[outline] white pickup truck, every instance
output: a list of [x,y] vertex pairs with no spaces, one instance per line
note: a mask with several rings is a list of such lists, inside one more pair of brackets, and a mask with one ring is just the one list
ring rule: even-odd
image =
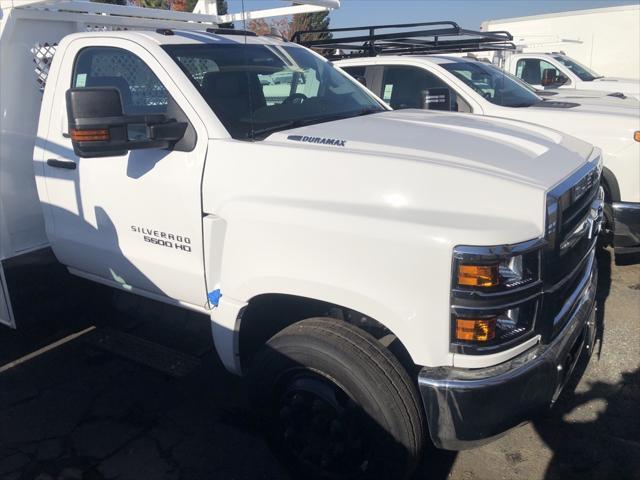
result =
[[632,253],[640,250],[640,105],[622,107],[608,104],[589,102],[581,104],[579,99],[540,97],[515,79],[488,63],[455,56],[439,55],[422,56],[416,55],[382,55],[375,57],[364,57],[339,60],[335,64],[362,81],[394,109],[416,108],[463,112],[525,121],[535,124],[552,127],[593,143],[602,149],[604,160],[603,183],[607,205],[607,228],[612,236],[610,240],[619,254]]
[[597,73],[568,56],[562,53],[514,53],[508,52],[500,59],[500,66],[510,73],[515,75],[536,88],[547,88],[570,89],[599,91],[611,93],[617,92],[640,100],[640,79],[609,77]]
[[[486,442],[550,406],[558,397],[582,351],[593,346],[596,273],[594,253],[602,212],[601,151],[583,141],[542,127],[503,119],[415,110],[394,112],[353,79],[310,50],[280,39],[205,27],[222,19],[204,14],[173,14],[80,2],[32,3],[18,7],[3,2],[0,38],[2,99],[0,221],[3,322],[14,321],[11,310],[19,267],[27,264],[36,285],[50,280],[44,273],[50,253],[75,276],[210,315],[214,344],[227,370],[248,377],[251,400],[273,442],[304,478],[406,479],[419,460],[428,437],[440,448],[463,449]],[[271,87],[290,82],[286,99]],[[33,74],[35,66],[45,93],[39,93]]]

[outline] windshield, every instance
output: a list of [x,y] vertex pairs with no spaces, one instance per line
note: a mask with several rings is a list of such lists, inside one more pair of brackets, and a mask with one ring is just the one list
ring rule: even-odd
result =
[[598,78],[602,78],[602,76],[585,66],[579,63],[567,56],[563,55],[554,55],[553,58],[568,68],[583,81],[592,81]]
[[501,70],[489,64],[482,62],[462,61],[464,62],[455,62],[443,63],[439,65],[457,77],[491,103],[502,106],[511,107],[525,107],[533,105],[543,100],[528,88],[524,87],[520,81],[513,78]]
[[180,45],[168,45],[164,48],[178,64],[197,88],[233,138],[244,140],[260,139],[276,131],[300,126],[384,111],[384,107],[361,87],[328,63],[302,47],[223,42],[215,44]]

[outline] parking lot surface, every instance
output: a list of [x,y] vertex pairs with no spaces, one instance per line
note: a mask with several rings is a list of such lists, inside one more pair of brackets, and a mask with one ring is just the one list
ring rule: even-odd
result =
[[[0,330],[0,480],[40,480],[287,479],[291,477],[268,450],[247,411],[241,382],[224,371],[213,349],[208,318],[157,304],[147,304],[120,292],[115,297],[116,309],[92,307],[72,318],[45,318],[42,325],[30,325],[23,331]],[[600,252],[599,312],[600,334],[592,359],[579,365],[572,381],[551,413],[513,431],[485,447],[458,453],[429,450],[415,478],[476,480],[517,479],[640,479],[640,265],[614,266],[609,251]],[[114,294],[106,290],[103,296],[111,298]]]

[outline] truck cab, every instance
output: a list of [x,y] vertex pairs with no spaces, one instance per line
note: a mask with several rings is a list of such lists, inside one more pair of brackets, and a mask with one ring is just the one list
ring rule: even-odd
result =
[[600,91],[612,93],[618,92],[640,100],[640,80],[604,76],[594,71],[561,52],[557,53],[507,53],[504,58],[504,67],[507,71],[533,86],[542,89],[551,88]]
[[[209,315],[214,345],[226,369],[247,379],[250,401],[269,439],[301,478],[408,478],[420,460],[429,437],[440,448],[459,450],[487,442],[554,404],[582,353],[589,354],[594,340],[596,268],[595,251],[603,207],[601,151],[586,142],[546,128],[511,120],[420,110],[394,111],[355,80],[312,51],[282,39],[197,24],[220,17],[181,15],[155,29],[147,12],[131,7],[89,6],[108,10],[75,14],[64,7],[52,21],[48,2],[44,8],[7,8],[0,44],[17,59],[23,50],[10,48],[17,38],[26,43],[56,42],[40,105],[20,94],[32,72],[33,60],[18,62],[10,98],[2,97],[9,115],[39,108],[38,124],[11,122],[0,138],[16,155],[1,157],[3,169],[27,163],[32,171],[13,178],[33,186],[47,248],[73,276]],[[102,22],[103,27],[77,33],[79,22]],[[3,208],[15,200],[16,190],[3,191]],[[105,31],[108,20],[129,27]]]

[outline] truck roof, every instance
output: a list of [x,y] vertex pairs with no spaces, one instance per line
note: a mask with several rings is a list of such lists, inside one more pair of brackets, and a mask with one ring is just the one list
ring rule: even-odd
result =
[[[141,40],[159,45],[192,44],[207,44],[234,43],[268,45],[280,45],[287,42],[281,38],[276,36],[257,36],[248,32],[246,35],[241,32],[233,33],[221,33],[210,31],[200,30],[159,29],[156,31],[148,30],[104,31],[82,32],[69,35],[69,38],[91,38],[98,37],[129,38]],[[291,46],[297,46],[296,44],[290,43]]]
[[342,64],[340,63],[348,64],[372,64],[377,63],[380,59],[389,60],[403,60],[409,62],[416,60],[425,61],[436,64],[456,63],[465,62],[476,62],[476,59],[449,55],[383,55],[375,57],[361,57],[350,59],[340,60],[335,63]]

